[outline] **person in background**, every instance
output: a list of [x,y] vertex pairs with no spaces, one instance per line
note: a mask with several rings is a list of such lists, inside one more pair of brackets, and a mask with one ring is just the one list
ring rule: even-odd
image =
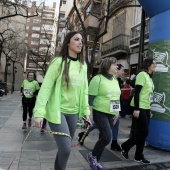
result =
[[44,117],[43,122],[40,132],[43,133],[44,133],[45,128],[46,130],[47,122],[47,121]]
[[152,79],[152,77],[156,67],[156,63],[152,58],[148,58],[143,61],[141,68],[141,71],[137,74],[135,84],[135,93],[134,97],[131,102],[131,104],[134,108],[133,116],[133,120],[135,124],[135,132],[128,140],[121,144],[122,154],[122,155],[125,159],[129,159],[128,153],[131,148],[135,145],[136,145],[136,149],[134,159],[134,161],[138,162],[142,162],[144,164],[148,164],[151,162],[145,158],[143,153],[145,142],[146,137],[148,136],[149,130],[149,125],[151,113],[150,112],[150,105],[153,99],[153,95],[154,85]]
[[130,79],[127,79],[125,85],[123,87],[121,95],[121,102],[122,100],[121,105],[122,103],[121,108],[121,116],[124,117],[129,114],[129,109],[130,103],[129,99],[130,101],[131,92]]
[[116,75],[119,85],[120,88],[123,88],[123,82],[122,78],[124,78],[124,66],[121,64],[117,64],[117,68],[118,72],[117,70],[117,75]]
[[87,66],[85,62],[84,58],[82,54],[83,42],[82,35],[76,31],[72,31],[66,35],[58,57],[57,57],[52,61],[44,78],[41,88],[39,92],[34,110],[34,127],[42,127],[44,117],[47,120],[52,132],[60,132],[64,135],[58,134],[59,135],[53,134],[57,145],[58,150],[54,166],[54,170],[65,170],[67,163],[71,150],[71,144],[73,139],[77,124],[77,120],[83,116],[90,122],[90,117],[89,119],[90,112],[88,102],[88,91],[87,70]]
[[27,80],[26,78],[22,83],[20,92],[21,92],[22,97],[23,113],[23,124],[22,129],[27,129],[27,123],[26,125],[27,117],[27,111],[29,111],[28,127],[31,127],[31,124],[33,112],[34,105],[35,107],[36,96],[38,93],[39,89],[39,85],[37,81],[35,80],[35,76],[34,72],[28,72],[27,76]]
[[112,57],[108,58],[105,58],[100,65],[99,74],[92,78],[92,79],[89,86],[89,103],[91,107],[91,110],[93,114],[93,120],[97,127],[99,131],[99,138],[91,152],[87,154],[87,159],[92,170],[106,170],[99,162],[100,159],[105,148],[109,143],[111,139],[112,135],[112,127],[116,122],[118,118],[120,107],[120,95],[121,93],[118,82],[116,77],[115,77],[117,73],[117,69],[116,58]]

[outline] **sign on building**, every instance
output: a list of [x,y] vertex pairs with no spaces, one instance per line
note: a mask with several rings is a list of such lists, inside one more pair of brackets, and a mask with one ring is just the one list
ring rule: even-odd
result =
[[[87,46],[89,50],[92,50],[94,41],[87,41]],[[99,51],[100,49],[100,44],[101,43],[97,42],[96,51]]]

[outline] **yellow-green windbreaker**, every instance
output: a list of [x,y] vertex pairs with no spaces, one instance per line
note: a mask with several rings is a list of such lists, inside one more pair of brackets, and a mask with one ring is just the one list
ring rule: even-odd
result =
[[[34,117],[42,117],[46,119],[50,122],[57,124],[60,124],[61,122],[60,102],[61,96],[61,87],[62,69],[60,75],[58,76],[61,65],[62,57],[57,57],[59,58],[56,58],[52,61],[46,74],[39,92],[34,110]],[[83,63],[82,67],[84,80],[81,88],[79,104],[79,118],[85,115],[90,115],[90,112],[88,102],[88,91],[87,72],[87,65]]]

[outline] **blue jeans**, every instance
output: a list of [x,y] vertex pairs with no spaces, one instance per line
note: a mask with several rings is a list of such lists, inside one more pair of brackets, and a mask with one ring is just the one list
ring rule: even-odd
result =
[[118,136],[119,126],[120,121],[118,117],[116,124],[113,126],[112,127],[112,140],[117,141]]

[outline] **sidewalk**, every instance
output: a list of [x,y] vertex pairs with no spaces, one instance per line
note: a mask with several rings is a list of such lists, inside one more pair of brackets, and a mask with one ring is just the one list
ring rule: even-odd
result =
[[[26,136],[29,131],[23,132],[21,128],[22,126],[22,116],[21,97],[18,91],[13,94],[9,94],[6,96],[0,98],[0,170],[7,170],[9,167],[9,170],[53,170],[53,166],[55,158],[57,148],[52,135],[47,133],[43,134],[40,134],[40,129],[34,129],[22,147],[22,143]],[[170,152],[166,151],[159,150],[149,146],[146,146],[144,151],[146,158],[150,159],[153,164],[147,165],[142,165],[133,161],[134,153],[134,147],[129,153],[129,160],[123,159],[120,152],[110,150],[110,143],[105,150],[103,155],[101,159],[101,163],[109,170],[149,170],[154,170],[159,169],[163,170],[170,169]],[[99,131],[95,130],[90,133],[90,135],[85,139],[84,146],[77,146],[72,149],[72,152],[68,163],[67,170],[90,170],[87,162],[85,158],[87,153],[92,150],[95,143],[98,138],[98,132]],[[130,129],[128,127],[131,123],[131,118],[127,116],[126,118],[120,118],[119,139],[119,143],[121,143],[127,139],[129,134]],[[73,140],[73,144],[77,144],[78,134],[82,130],[77,128],[75,136]]]

